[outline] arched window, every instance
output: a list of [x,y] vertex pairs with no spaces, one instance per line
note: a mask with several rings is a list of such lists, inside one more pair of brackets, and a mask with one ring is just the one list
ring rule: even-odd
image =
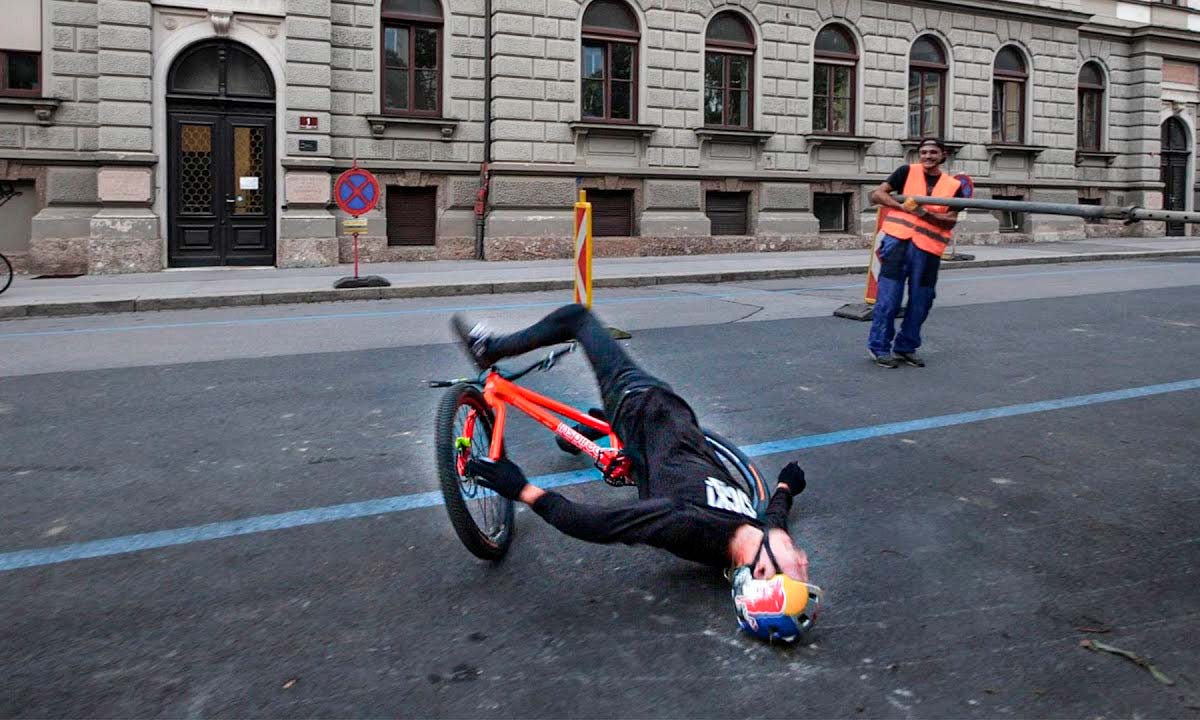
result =
[[1080,71],[1078,81],[1078,120],[1077,143],[1080,150],[1100,151],[1102,142],[1102,123],[1105,87],[1104,76],[1100,66],[1094,62],[1088,62],[1083,65]]
[[1001,49],[997,54],[994,62],[993,79],[992,125],[992,140],[996,143],[1018,144],[1024,141],[1026,87],[1028,72],[1023,54],[1011,45]]
[[383,58],[382,86],[383,112],[391,114],[435,116],[441,114],[441,51],[443,39],[443,17],[442,8],[438,0],[383,0],[382,8]]
[[930,36],[923,36],[914,43],[910,53],[909,74],[908,130],[910,138],[941,137],[944,124],[945,90],[948,65],[945,51],[940,42]]
[[636,122],[639,25],[636,17],[627,5],[619,0],[594,0],[584,12],[581,72],[581,116],[587,120],[607,122],[630,123]]
[[270,71],[259,57],[247,49],[231,42],[212,41],[199,43],[184,51],[175,61],[170,71],[167,86],[168,95],[198,97],[203,96],[235,99],[274,98],[274,85]]
[[704,121],[706,126],[748,129],[753,125],[752,109],[755,41],[753,32],[743,17],[736,12],[724,11],[714,16],[709,24],[706,35]]
[[855,89],[856,85],[855,72],[859,56],[853,36],[848,29],[838,25],[828,25],[819,32],[816,38],[814,52],[813,131],[835,134],[854,134]]

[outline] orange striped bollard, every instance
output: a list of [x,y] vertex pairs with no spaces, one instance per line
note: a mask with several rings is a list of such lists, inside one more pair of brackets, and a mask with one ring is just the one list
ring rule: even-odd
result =
[[586,199],[586,192],[581,190],[579,194],[579,201],[574,205],[575,213],[574,257],[575,261],[574,280],[574,298],[576,303],[583,304],[590,309],[592,304],[592,205]]

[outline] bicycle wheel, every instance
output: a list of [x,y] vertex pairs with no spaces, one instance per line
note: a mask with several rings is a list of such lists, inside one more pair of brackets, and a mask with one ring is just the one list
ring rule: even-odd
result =
[[740,488],[746,491],[760,520],[764,519],[770,496],[765,482],[755,464],[734,444],[719,434],[706,428],[701,428],[706,439]]
[[[463,475],[461,469],[469,456],[487,457],[494,425],[494,416],[477,387],[466,384],[459,384],[450,388],[441,400],[436,417],[435,438],[436,466],[446,508],[455,532],[469,551],[481,559],[498,560],[504,556],[512,540],[514,529],[514,506],[512,502],[477,484],[474,479]],[[474,426],[469,438],[465,434],[468,418],[474,416]]]
[[7,258],[2,254],[0,254],[0,282],[0,293],[2,293],[8,288],[12,281],[14,272],[11,264]]

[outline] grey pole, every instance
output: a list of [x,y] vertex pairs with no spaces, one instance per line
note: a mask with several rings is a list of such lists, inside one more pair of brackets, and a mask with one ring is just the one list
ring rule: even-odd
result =
[[[939,205],[953,209],[970,209],[1003,210],[1014,212],[1064,215],[1095,219],[1115,219],[1130,222],[1153,220],[1193,223],[1200,223],[1200,212],[1194,212],[1159,210],[1151,210],[1134,206],[1127,207],[999,200],[974,198],[938,198],[926,196],[912,196],[913,200],[922,205]],[[906,196],[894,192],[893,197],[902,202]]]

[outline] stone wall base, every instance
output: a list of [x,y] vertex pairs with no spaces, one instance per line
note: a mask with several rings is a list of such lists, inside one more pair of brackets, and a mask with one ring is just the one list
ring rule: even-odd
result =
[[87,273],[92,274],[108,274],[154,272],[162,270],[164,266],[164,242],[160,239],[90,238],[87,242]]
[[277,267],[282,268],[323,267],[336,265],[339,261],[339,247],[338,238],[282,238],[277,241]]
[[84,274],[88,272],[88,237],[81,238],[34,238],[30,240],[29,267],[31,273],[42,275],[57,275]]
[[26,250],[18,251],[5,251],[4,254],[8,260],[13,269],[14,274],[28,274],[30,271],[30,252]]
[[[868,247],[865,239],[859,236],[850,234],[820,234],[816,235],[766,237],[758,236],[628,237],[607,237],[593,238],[593,257],[647,257],[813,250],[836,250]],[[488,238],[485,248],[486,257],[489,261],[569,258],[573,256],[573,245],[569,237],[555,238]]]
[[[438,238],[436,245],[410,246],[388,246],[386,237],[359,235],[359,263],[424,261],[473,259],[475,255],[475,242],[474,237]],[[338,261],[342,263],[352,263],[354,258],[353,236],[341,236],[337,238],[338,250]]]

